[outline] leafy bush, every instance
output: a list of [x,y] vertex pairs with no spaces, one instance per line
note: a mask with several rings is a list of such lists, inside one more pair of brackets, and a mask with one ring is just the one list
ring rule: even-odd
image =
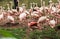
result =
[[36,30],[30,33],[30,39],[60,39],[60,35],[58,35],[58,33],[54,30],[56,29],[48,28],[46,29],[45,29],[41,31]]
[[16,38],[19,39],[60,39],[60,31],[56,32],[58,31],[54,31],[56,30],[50,27],[46,27],[42,30],[38,30],[30,31],[28,36],[27,34],[26,31],[26,28],[21,28],[9,29],[0,29],[0,32],[1,36],[7,37],[7,36],[11,37],[11,36]]
[[12,35],[13,34],[5,30],[0,30],[0,36],[3,37],[15,37]]

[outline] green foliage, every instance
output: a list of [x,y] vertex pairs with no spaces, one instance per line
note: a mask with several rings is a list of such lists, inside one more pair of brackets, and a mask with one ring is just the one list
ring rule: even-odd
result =
[[24,38],[26,33],[26,29],[24,28],[18,28],[14,29],[0,29],[0,37],[14,37],[18,39],[23,39]]
[[[26,7],[29,8],[30,8],[30,3],[33,3],[34,2],[38,4],[38,6],[41,6],[41,1],[39,0],[19,0],[20,2],[19,1],[19,6],[23,5],[22,4],[22,3],[26,4]],[[10,1],[14,2],[12,1],[14,0],[0,0],[0,6],[6,6],[7,2],[8,4],[9,2]],[[46,2],[46,5],[48,5],[48,1],[50,0],[42,0]],[[58,1],[56,0],[52,0],[54,3]]]
[[18,39],[23,39],[25,37],[26,31],[23,29],[14,29],[12,32],[14,36]]
[[7,37],[11,37],[11,36],[16,38],[19,39],[60,39],[60,31],[55,31],[55,29],[48,26],[46,26],[46,28],[45,26],[43,30],[36,30],[28,32],[29,34],[28,36],[27,33],[26,29],[28,28],[24,27],[26,28],[21,28],[9,29],[0,29],[0,35],[5,37],[9,36]]
[[0,36],[3,37],[15,37],[12,35],[13,34],[5,30],[0,30]]
[[36,30],[30,33],[30,39],[60,39],[60,36],[57,34],[60,34],[56,32],[55,29],[49,28],[45,29],[44,29],[41,31]]
[[30,39],[41,39],[41,31],[37,30],[35,30],[31,32],[30,35]]
[[[60,31],[56,31],[55,29],[48,26],[45,26],[43,30],[36,30],[29,32],[29,35],[27,35],[26,31],[27,33],[26,29],[28,29],[26,27],[22,28],[17,28],[13,29],[9,28],[11,29],[4,29],[0,28],[0,37],[14,37],[18,39],[56,39],[60,39]],[[28,37],[29,38],[27,38],[27,37]]]

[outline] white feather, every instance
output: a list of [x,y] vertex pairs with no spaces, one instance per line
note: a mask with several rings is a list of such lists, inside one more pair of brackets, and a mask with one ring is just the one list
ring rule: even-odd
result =
[[14,18],[11,16],[6,17],[10,20],[14,21]]
[[4,18],[3,17],[3,12],[0,16],[0,19]]
[[55,25],[56,21],[55,23],[55,20],[50,20],[50,24]]
[[19,11],[22,12],[23,12],[23,8],[21,7],[19,7]]
[[43,16],[39,18],[38,22],[41,22],[47,19],[47,17],[45,16]]
[[23,13],[19,15],[19,19],[21,20],[25,18],[26,18],[26,13]]

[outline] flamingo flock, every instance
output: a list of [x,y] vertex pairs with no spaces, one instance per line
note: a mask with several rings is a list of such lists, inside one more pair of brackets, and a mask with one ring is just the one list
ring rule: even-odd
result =
[[[50,4],[49,6],[41,6],[41,7],[35,6],[34,8],[31,8],[29,9],[28,10],[25,7],[19,7],[19,11],[17,11],[17,9],[11,9],[8,7],[9,8],[8,11],[4,10],[2,7],[0,11],[0,20],[1,22],[0,22],[0,26],[2,24],[3,25],[9,22],[9,23],[12,23],[12,24],[17,23],[15,22],[16,19],[14,18],[17,17],[18,20],[18,23],[22,22],[22,21],[27,21],[28,22],[27,25],[28,25],[28,27],[31,27],[31,26],[39,26],[40,27],[40,26],[43,27],[45,23],[46,25],[49,25],[51,28],[54,28],[57,24],[60,24],[60,4],[58,3],[56,6],[55,4]],[[30,22],[29,19],[33,19]],[[27,17],[29,17],[28,19]],[[36,21],[34,21],[35,19]],[[32,6],[31,6],[32,7]],[[24,23],[24,22],[23,23]]]

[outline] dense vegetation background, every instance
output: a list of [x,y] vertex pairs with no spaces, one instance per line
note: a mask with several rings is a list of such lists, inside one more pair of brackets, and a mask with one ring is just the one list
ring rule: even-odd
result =
[[[42,0],[40,0],[18,0],[20,1],[19,4],[20,7],[22,3],[25,3],[28,9],[30,7],[30,3],[33,3],[34,2],[38,4],[39,7],[41,3],[40,1]],[[11,1],[13,2],[13,0],[0,0],[0,6],[7,6],[5,5]],[[43,0],[44,1],[46,2],[46,5],[48,5],[48,1],[50,0]],[[52,0],[54,3],[58,1],[56,0]]]

